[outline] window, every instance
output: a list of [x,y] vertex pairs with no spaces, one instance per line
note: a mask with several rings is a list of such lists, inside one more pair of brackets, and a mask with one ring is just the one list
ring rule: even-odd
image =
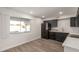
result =
[[21,24],[21,32],[26,32],[30,31],[30,24],[27,23],[22,21]]
[[12,33],[17,32],[27,32],[31,31],[30,26],[30,20],[28,20],[24,18],[18,18],[12,17],[10,21],[10,32],[14,32]]

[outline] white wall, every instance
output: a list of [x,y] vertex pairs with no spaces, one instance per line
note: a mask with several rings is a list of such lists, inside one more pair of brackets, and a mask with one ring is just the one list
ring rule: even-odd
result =
[[58,28],[61,29],[63,28],[64,30],[64,32],[75,33],[79,33],[79,27],[70,27],[70,18],[64,18],[66,19],[59,20],[58,23]]
[[[7,36],[6,38],[3,39],[3,38],[0,38],[0,51],[2,51],[12,47],[11,48],[16,46],[25,43],[26,42],[32,41],[32,40],[39,39],[41,37],[41,22],[43,21],[40,19],[39,18],[36,18],[29,15],[17,11],[17,12],[13,10],[10,10],[5,8],[0,8],[0,15],[1,17],[0,17],[0,22],[5,19],[5,21],[4,20],[2,25],[0,25],[0,35],[2,35],[3,36],[2,33],[4,33],[5,34],[9,32],[7,31],[6,30],[9,30],[9,27],[8,26],[9,26],[9,21],[11,20],[9,18],[10,16],[24,17],[24,18],[28,18],[33,20],[31,20],[31,32],[28,32],[28,33],[11,34],[9,33],[9,36]],[[5,23],[8,24],[8,25],[4,25]],[[7,19],[5,18],[7,14]],[[1,30],[3,30],[3,32],[1,33]],[[3,25],[4,27],[2,28],[2,25]],[[5,28],[5,30],[3,30]],[[2,16],[4,16],[2,17]],[[2,19],[2,18],[4,18]],[[8,20],[6,21],[6,20]],[[7,26],[7,27],[6,26]],[[6,28],[5,28],[6,27]],[[2,29],[1,28],[2,28]],[[4,32],[5,31],[5,32]]]

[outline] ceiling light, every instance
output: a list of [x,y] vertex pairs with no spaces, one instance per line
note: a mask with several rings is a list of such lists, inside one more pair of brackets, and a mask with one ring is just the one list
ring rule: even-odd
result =
[[33,14],[32,10],[31,12],[30,10],[30,14]]
[[42,16],[42,18],[45,18],[45,16]]
[[64,13],[61,11],[58,13],[61,15]]

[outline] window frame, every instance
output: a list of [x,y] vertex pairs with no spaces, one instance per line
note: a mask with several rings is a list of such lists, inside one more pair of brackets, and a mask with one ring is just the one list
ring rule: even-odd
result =
[[[9,32],[10,32],[10,34],[20,34],[20,33],[28,33],[31,32],[31,23],[30,23],[31,22],[30,19],[27,19],[27,18],[19,18],[19,17],[16,17],[17,19],[20,19],[18,21],[20,21],[20,32],[17,32],[15,31],[15,32],[12,32],[10,31],[10,25],[9,25]],[[22,19],[26,19],[25,21],[29,20],[29,25],[30,25],[30,31],[24,31],[24,32],[21,32],[21,23],[22,21],[24,22]],[[10,16],[10,21],[12,20]],[[17,21],[17,20],[14,20],[14,21]],[[22,21],[21,21],[22,20]],[[10,23],[10,22],[9,23]]]

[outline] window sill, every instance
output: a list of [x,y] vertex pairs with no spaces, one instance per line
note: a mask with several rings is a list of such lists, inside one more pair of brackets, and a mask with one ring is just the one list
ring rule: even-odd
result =
[[10,34],[19,34],[26,33],[30,33],[32,31],[27,31],[29,32],[10,32]]

